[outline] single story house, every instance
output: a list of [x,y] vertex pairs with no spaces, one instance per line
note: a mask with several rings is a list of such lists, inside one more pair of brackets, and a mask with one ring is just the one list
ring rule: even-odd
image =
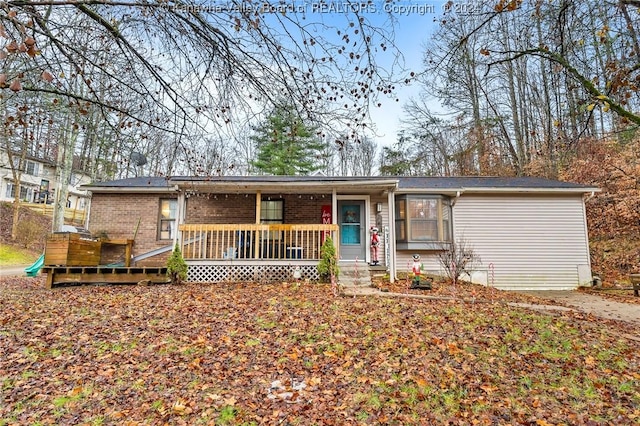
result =
[[141,177],[82,185],[92,196],[87,227],[93,234],[116,238],[134,239],[133,260],[138,265],[163,266],[173,246],[178,244],[189,267],[188,277],[191,281],[214,282],[229,280],[282,280],[292,277],[292,269],[298,269],[304,277],[316,278],[321,244],[330,234],[342,263],[357,263],[368,269],[371,260],[371,228],[378,227],[380,240],[378,259],[392,280],[411,270],[413,254],[419,254],[425,270],[434,273],[443,270],[437,254],[462,240],[479,258],[466,278],[478,283],[504,289],[572,289],[592,283],[585,202],[598,188],[572,183],[532,177],[335,177],[313,176],[222,176],[218,177]]

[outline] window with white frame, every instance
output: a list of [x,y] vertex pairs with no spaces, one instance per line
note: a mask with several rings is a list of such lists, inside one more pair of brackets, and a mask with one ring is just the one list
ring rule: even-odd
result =
[[25,162],[25,167],[24,169],[25,173],[34,176],[38,176],[39,170],[39,164],[33,161],[27,160]]
[[432,195],[415,195],[396,196],[396,215],[395,219],[397,248],[402,249],[438,249],[443,248],[443,243],[450,243],[452,234],[451,227],[451,204],[447,197]]
[[159,234],[158,238],[161,240],[171,240],[175,237],[177,216],[177,199],[160,199],[159,226]]
[[[25,185],[20,185],[20,200],[28,202],[33,202],[33,197],[34,191],[32,187],[29,187]],[[8,198],[15,198],[15,191],[16,185],[13,183],[8,183],[6,188],[5,197]]]

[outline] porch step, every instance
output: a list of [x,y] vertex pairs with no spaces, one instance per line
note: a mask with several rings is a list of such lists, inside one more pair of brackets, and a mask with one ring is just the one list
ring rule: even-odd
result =
[[340,269],[339,280],[340,284],[346,287],[369,287],[372,285],[371,278],[371,273],[370,266],[364,263],[344,263],[342,262],[338,264]]

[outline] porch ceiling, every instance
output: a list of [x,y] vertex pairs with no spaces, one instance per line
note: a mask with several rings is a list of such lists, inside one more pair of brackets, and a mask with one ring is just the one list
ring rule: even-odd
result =
[[231,181],[220,180],[208,180],[172,179],[172,183],[176,184],[178,188],[186,192],[215,193],[255,193],[259,191],[263,193],[292,194],[331,194],[335,188],[337,193],[347,194],[380,193],[397,188],[398,181],[394,179],[323,179],[319,180],[306,177],[295,177],[285,176],[280,179],[276,177],[271,177],[260,179],[239,179]]

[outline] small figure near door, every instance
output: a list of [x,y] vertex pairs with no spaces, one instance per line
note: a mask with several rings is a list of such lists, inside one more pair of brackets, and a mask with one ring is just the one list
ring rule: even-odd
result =
[[419,287],[420,286],[421,264],[420,259],[421,259],[419,254],[414,254],[413,257],[413,263],[412,267],[413,279],[412,283],[411,288]]
[[380,242],[380,238],[378,233],[379,231],[377,227],[372,227],[371,230],[372,235],[371,238],[371,251],[372,255],[370,265],[374,266],[380,265],[379,264],[378,254]]
[[424,282],[421,279],[421,275],[423,266],[421,262],[421,258],[419,254],[413,254],[413,263],[412,267],[413,279],[411,284],[410,289],[420,289],[431,290],[431,279],[427,278]]

